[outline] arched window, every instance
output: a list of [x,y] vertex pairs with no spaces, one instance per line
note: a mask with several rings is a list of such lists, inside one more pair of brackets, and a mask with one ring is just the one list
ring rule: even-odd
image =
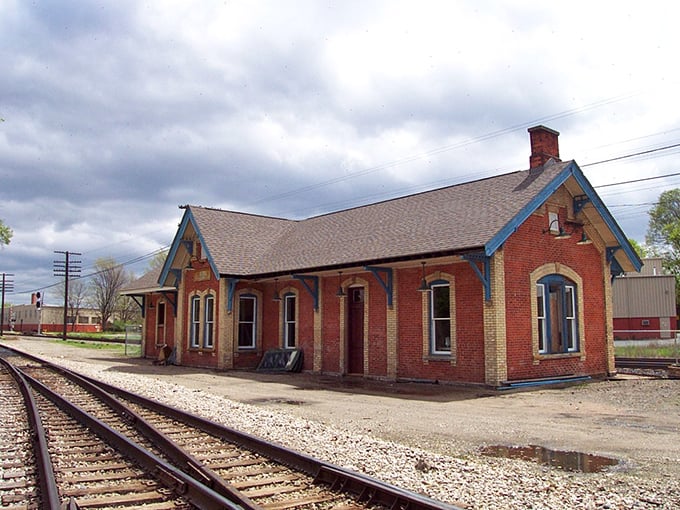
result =
[[451,354],[451,325],[450,286],[448,281],[438,280],[430,284],[430,352],[433,354]]
[[577,289],[575,283],[559,274],[552,274],[539,279],[536,285],[538,344],[538,353],[543,354],[549,354],[575,352],[579,350],[577,302]]
[[207,295],[205,298],[204,323],[203,338],[203,348],[213,348],[214,344],[214,295]]
[[200,296],[193,296],[191,299],[190,334],[190,348],[199,348],[200,320]]
[[256,347],[257,329],[256,331],[257,317],[257,297],[252,294],[242,294],[239,298],[238,333],[238,348],[243,349],[251,349]]

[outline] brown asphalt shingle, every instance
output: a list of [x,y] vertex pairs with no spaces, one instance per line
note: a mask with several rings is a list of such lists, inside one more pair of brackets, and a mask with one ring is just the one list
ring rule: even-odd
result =
[[281,272],[291,272],[340,265],[351,265],[382,260],[478,248],[484,246],[571,162],[548,163],[541,173],[522,171],[448,187],[298,221],[260,216],[193,206],[189,207],[208,250],[220,274],[247,276]]

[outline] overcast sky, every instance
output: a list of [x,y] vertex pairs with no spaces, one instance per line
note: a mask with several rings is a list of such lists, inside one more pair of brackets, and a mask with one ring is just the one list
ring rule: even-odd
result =
[[[275,1],[1,0],[0,9],[0,133],[0,218],[15,231],[11,243],[0,250],[0,272],[13,273],[15,293],[5,299],[15,303],[29,303],[30,293],[58,282],[52,273],[54,250],[80,252],[84,275],[98,258],[111,257],[120,262],[143,259],[129,268],[140,275],[149,264],[143,257],[171,243],[182,215],[178,205],[193,204],[288,218],[301,218],[529,167],[529,127],[542,123],[560,132],[561,159],[576,159],[629,238],[644,241],[650,208],[662,191],[680,186],[680,176],[614,186],[610,184],[678,173],[678,150],[665,150],[605,164],[592,163],[680,143],[678,2],[423,1]],[[48,302],[58,300],[48,288]]]

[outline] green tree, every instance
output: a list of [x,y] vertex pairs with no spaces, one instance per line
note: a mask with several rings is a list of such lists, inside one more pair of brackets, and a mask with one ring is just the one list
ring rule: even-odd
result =
[[676,276],[676,297],[680,298],[680,287],[677,282],[680,275],[680,189],[676,188],[661,193],[658,202],[650,211],[650,217],[646,239],[647,244],[651,253],[663,257],[664,266],[668,271]]
[[0,245],[8,245],[13,235],[13,231],[0,219]]
[[630,244],[632,245],[638,256],[642,259],[642,258],[646,258],[648,254],[648,251],[645,245],[640,243],[633,239],[629,239]]
[[149,271],[156,270],[160,270],[164,265],[169,252],[167,248],[156,253],[153,258],[149,262],[148,269]]

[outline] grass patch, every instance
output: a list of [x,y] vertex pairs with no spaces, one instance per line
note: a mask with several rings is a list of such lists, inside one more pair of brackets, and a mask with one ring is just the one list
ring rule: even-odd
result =
[[619,357],[642,358],[675,358],[678,354],[678,349],[673,345],[660,345],[655,343],[651,343],[647,345],[637,345],[615,346],[615,356]]
[[127,345],[127,353],[125,343],[108,343],[93,341],[89,341],[73,339],[67,339],[66,341],[60,340],[51,340],[52,343],[59,343],[57,344],[87,349],[112,351],[132,357],[137,357],[141,356],[141,345]]

